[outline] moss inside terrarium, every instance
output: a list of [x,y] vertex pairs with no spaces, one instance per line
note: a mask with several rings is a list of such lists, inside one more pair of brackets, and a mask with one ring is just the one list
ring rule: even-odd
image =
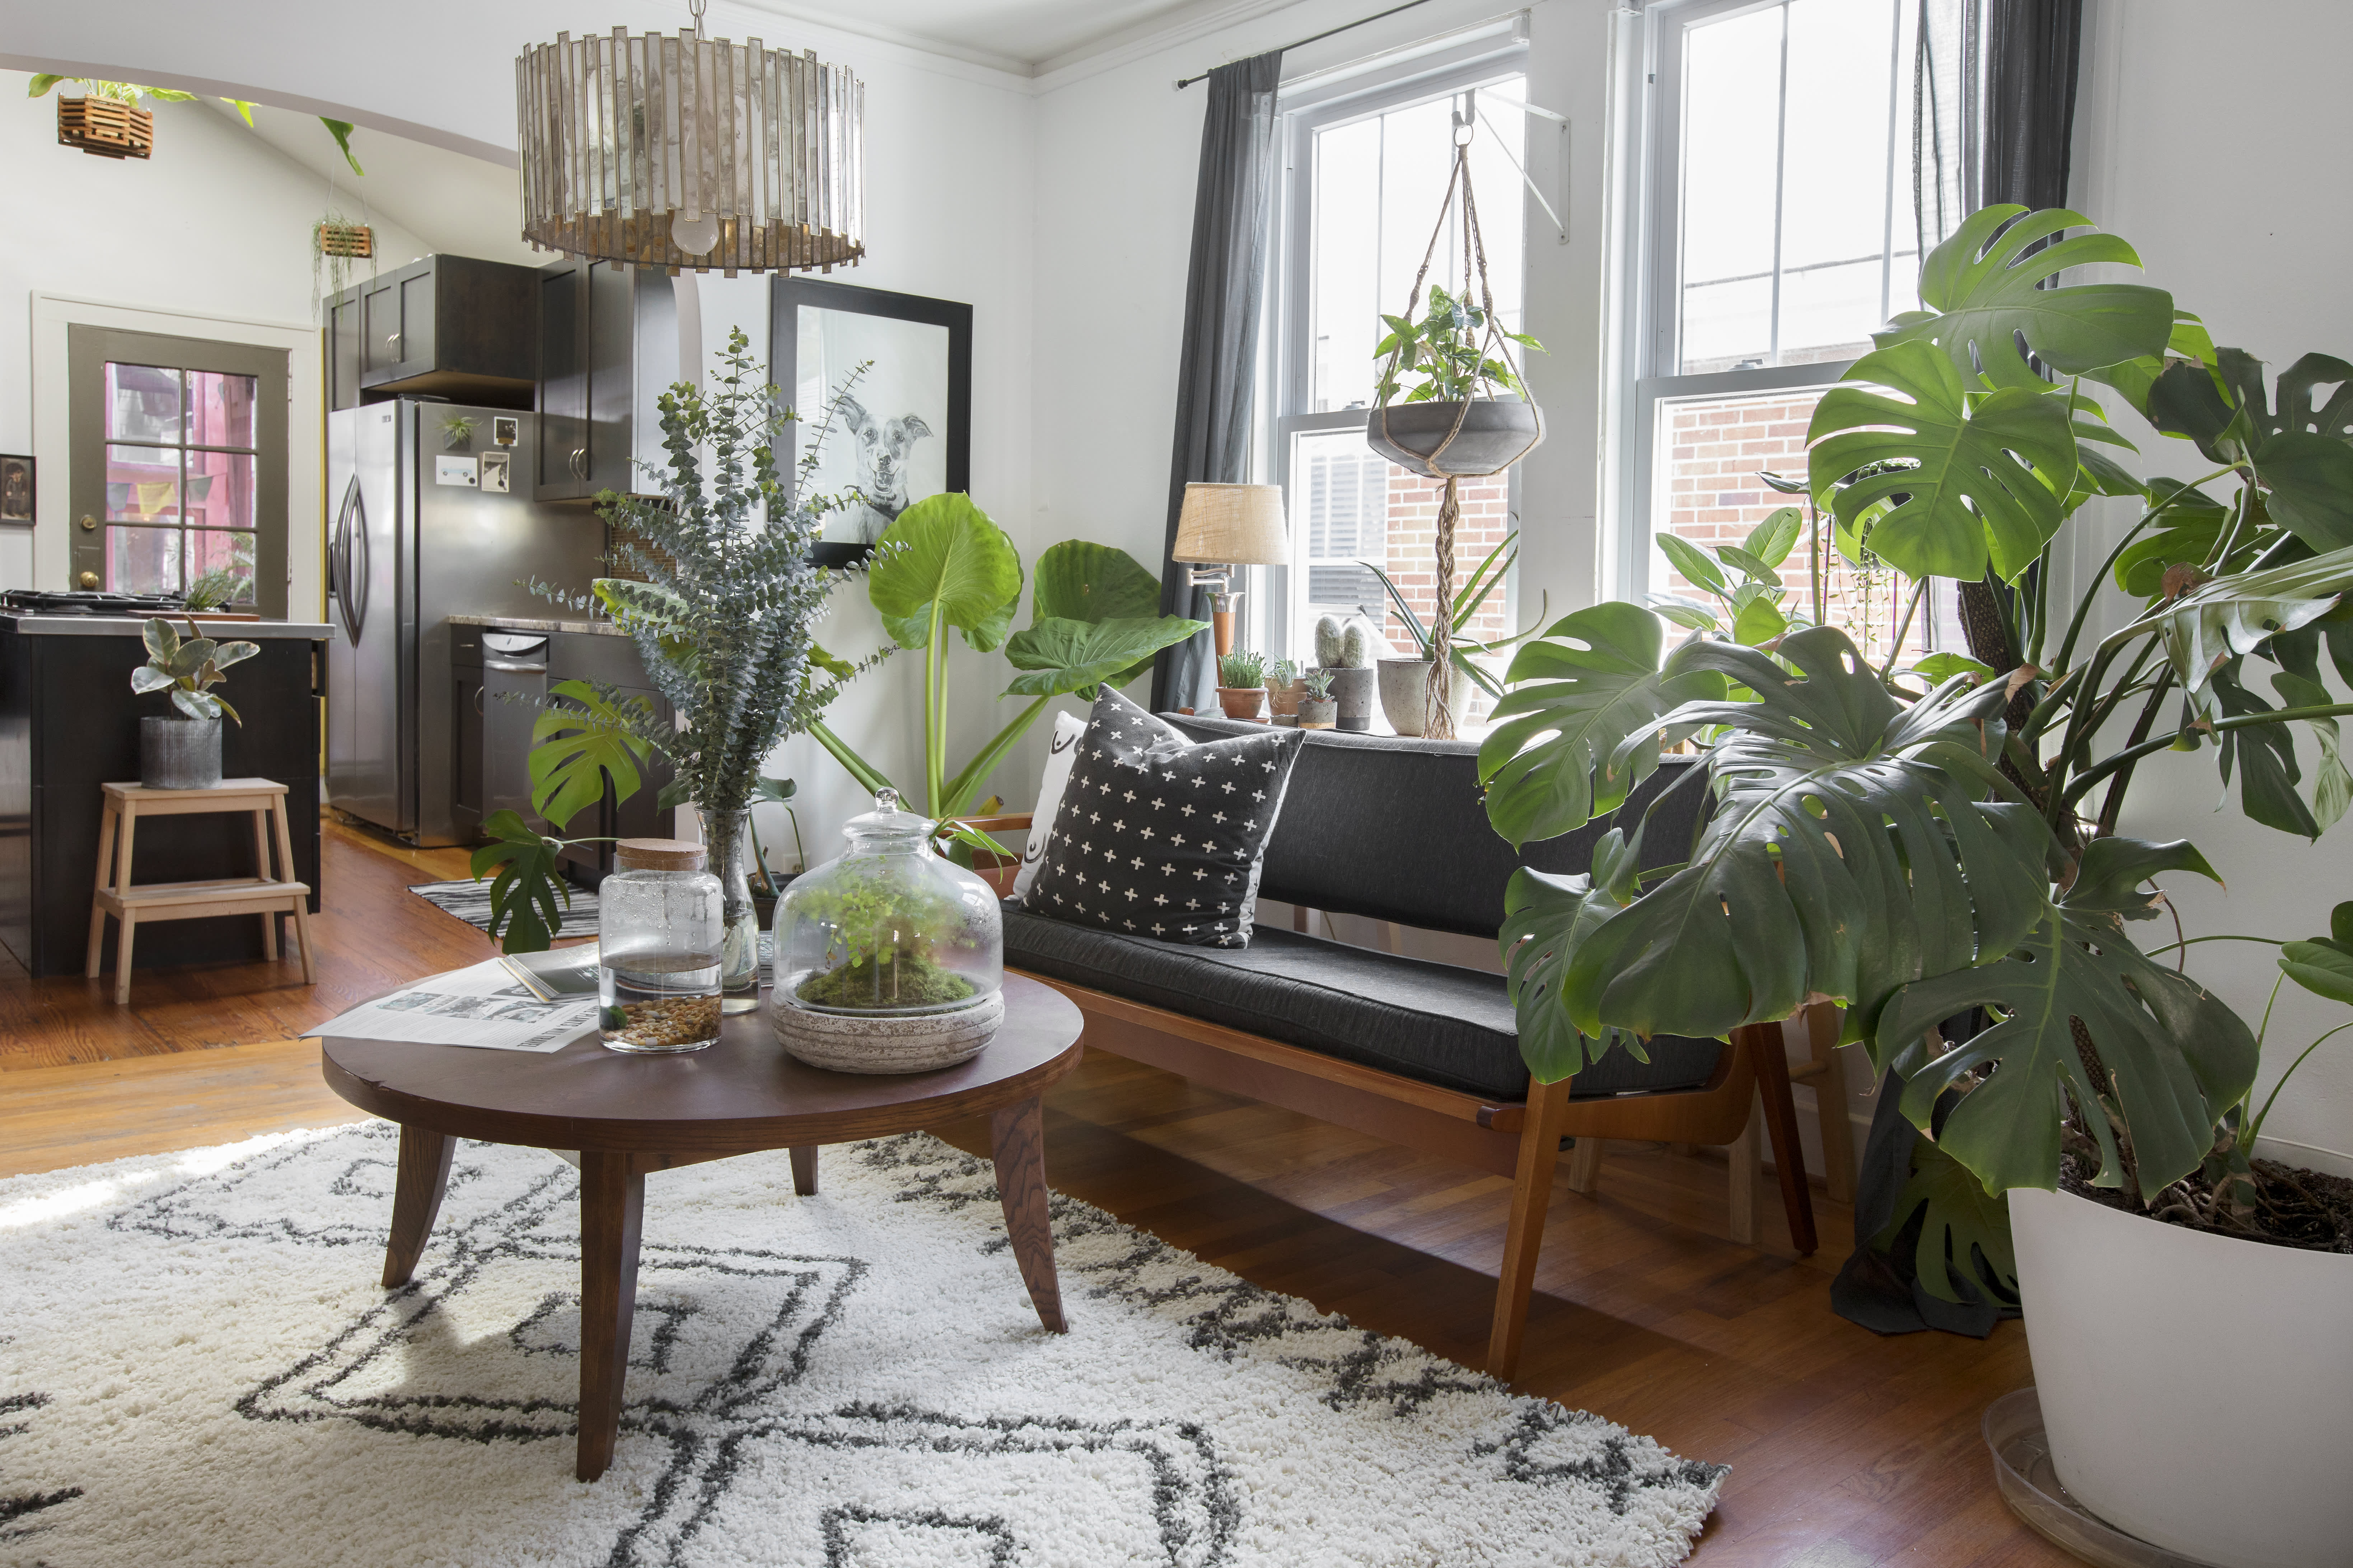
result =
[[852,962],[808,977],[796,991],[800,999],[814,1005],[841,1009],[890,1010],[944,1005],[972,997],[976,989],[968,980],[918,955],[887,950],[879,959]]

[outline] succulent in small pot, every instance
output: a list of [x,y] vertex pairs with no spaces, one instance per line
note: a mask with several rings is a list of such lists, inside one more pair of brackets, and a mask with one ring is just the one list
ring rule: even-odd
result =
[[1322,668],[1308,670],[1303,678],[1303,694],[1297,705],[1298,724],[1301,729],[1335,729],[1337,721],[1338,700],[1331,692],[1335,671]]
[[1227,718],[1243,721],[1256,721],[1264,693],[1265,661],[1263,656],[1245,648],[1219,656],[1218,697]]
[[223,668],[258,654],[258,644],[242,641],[222,643],[200,635],[192,618],[185,640],[165,619],[147,620],[142,636],[150,658],[132,672],[131,684],[135,694],[168,691],[176,715],[141,717],[141,763],[142,785],[161,789],[197,789],[216,786],[221,779],[220,717],[225,713],[241,725],[241,719],[227,700],[210,691],[224,681]]
[[1299,681],[1300,666],[1293,659],[1279,658],[1268,661],[1265,668],[1264,685],[1267,691],[1270,714],[1276,720],[1295,719],[1299,701],[1303,689]]

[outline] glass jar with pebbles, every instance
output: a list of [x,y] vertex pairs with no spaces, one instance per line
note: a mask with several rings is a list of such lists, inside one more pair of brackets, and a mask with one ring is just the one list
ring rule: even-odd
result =
[[722,883],[706,869],[704,847],[679,840],[624,839],[616,844],[617,870],[600,883],[598,970],[601,1034],[606,1048],[638,1055],[698,1051],[716,1042],[720,1028],[724,910]]

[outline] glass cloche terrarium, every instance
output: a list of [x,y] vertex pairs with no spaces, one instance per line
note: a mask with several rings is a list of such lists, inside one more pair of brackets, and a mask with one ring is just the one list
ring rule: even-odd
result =
[[770,1017],[786,1053],[813,1066],[844,1071],[886,1073],[934,1070],[965,1060],[984,1047],[1002,1021],[1002,927],[997,897],[982,879],[932,851],[933,822],[900,808],[894,790],[878,793],[875,810],[846,823],[847,853],[793,879],[776,908],[774,932],[775,973]]

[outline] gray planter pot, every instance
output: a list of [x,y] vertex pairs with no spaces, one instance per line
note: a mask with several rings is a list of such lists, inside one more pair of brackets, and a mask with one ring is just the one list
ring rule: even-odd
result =
[[1376,698],[1377,671],[1371,668],[1323,667],[1332,674],[1332,698],[1337,704],[1336,726],[1339,730],[1361,732],[1370,731]]
[[[1396,732],[1406,737],[1423,734],[1430,666],[1428,659],[1386,658],[1379,662],[1379,694],[1384,715]],[[1459,666],[1450,668],[1449,702],[1459,724],[1467,718],[1471,682]]]
[[1335,727],[1338,706],[1336,700],[1329,698],[1322,700],[1303,697],[1299,702],[1295,721],[1298,727],[1304,729],[1331,729]]
[[1368,422],[1368,442],[1373,450],[1398,466],[1425,478],[1473,477],[1501,472],[1541,443],[1546,432],[1541,410],[1534,404],[1514,399],[1473,401],[1463,415],[1461,429],[1447,441],[1461,403],[1397,404],[1377,410]]
[[199,789],[216,787],[222,779],[222,742],[220,721],[163,717],[141,718],[141,782],[145,787],[162,789]]

